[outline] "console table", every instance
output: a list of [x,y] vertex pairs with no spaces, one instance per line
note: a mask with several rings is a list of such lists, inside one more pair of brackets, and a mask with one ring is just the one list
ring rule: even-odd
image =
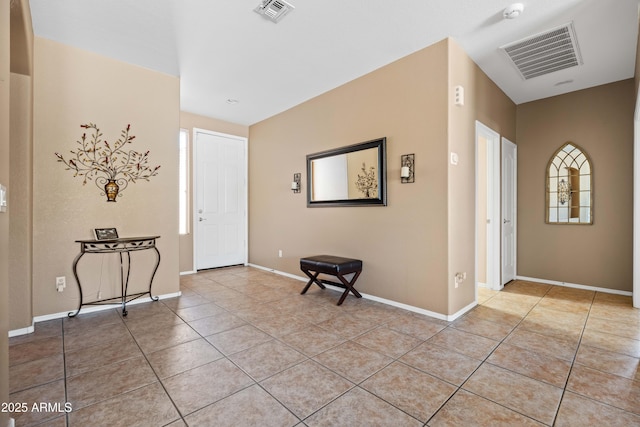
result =
[[[67,313],[69,317],[75,317],[80,311],[83,305],[92,305],[121,304],[123,316],[127,316],[126,304],[129,302],[148,294],[153,301],[157,301],[158,297],[152,296],[151,289],[154,277],[158,269],[160,261],[160,253],[156,246],[156,240],[161,236],[148,236],[144,237],[137,237],[96,240],[76,240],[80,245],[80,252],[75,258],[73,262],[73,273],[77,282],[80,294],[80,302],[76,311]],[[120,261],[120,271],[121,295],[119,296],[87,302],[83,302],[83,294],[82,287],[77,270],[77,264],[86,253],[93,254],[118,253]],[[129,295],[128,290],[129,277],[131,269],[131,257],[129,253],[143,250],[151,250],[155,251],[157,258],[149,283],[148,291],[136,293]],[[126,254],[127,263],[126,276],[124,270],[123,253]]]

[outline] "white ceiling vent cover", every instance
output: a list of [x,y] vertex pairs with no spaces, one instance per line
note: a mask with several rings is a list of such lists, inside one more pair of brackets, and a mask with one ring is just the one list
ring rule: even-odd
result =
[[266,18],[277,23],[285,15],[291,10],[294,9],[294,6],[283,0],[263,0],[260,5],[257,6],[254,11],[262,15]]
[[511,60],[525,80],[583,64],[572,22],[565,25],[527,38],[501,47]]

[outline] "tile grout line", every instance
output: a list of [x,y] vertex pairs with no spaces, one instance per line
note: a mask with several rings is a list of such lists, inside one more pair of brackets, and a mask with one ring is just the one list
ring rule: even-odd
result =
[[[158,382],[169,399],[179,415],[181,420],[187,425],[187,424],[182,413],[171,396],[155,370],[151,364],[146,354],[140,346],[136,338],[123,318],[121,320],[140,351],[149,367],[155,375]],[[161,299],[156,301],[151,301],[157,303],[161,302]],[[174,420],[168,423],[170,424],[178,420]],[[165,307],[167,306],[163,304]]]
[[579,352],[583,337],[592,307],[596,297],[597,293],[595,291],[591,300],[587,314],[587,315],[584,321],[576,349],[573,357],[571,361],[571,365],[564,384],[561,395],[560,399],[552,425],[555,425],[560,409],[566,393],[568,384],[576,361],[578,352]]
[[[486,363],[492,364],[486,360],[495,352],[495,351],[517,328],[524,320],[529,313],[536,307],[549,292],[553,288],[549,287],[542,297],[539,300],[517,323],[507,335],[501,340],[498,343],[480,363],[457,388],[457,389],[434,413],[429,419],[425,425],[427,425],[460,390],[467,392],[498,405],[510,411],[512,411],[537,422],[541,422],[512,408],[507,407],[500,403],[479,395],[468,390],[462,388],[476,372]],[[498,293],[485,300],[483,304],[500,294]],[[499,368],[518,374],[518,373],[506,368],[500,367]],[[452,327],[456,329],[453,325],[454,321],[447,327]],[[557,414],[557,409],[554,417],[554,421]],[[473,334],[474,335],[482,337],[481,335]],[[530,377],[523,375],[529,379]],[[499,322],[493,322],[499,324]],[[461,354],[463,353],[455,352]]]
[[[300,351],[281,339],[283,337],[277,337],[270,334],[262,329],[251,321],[246,319],[244,319],[247,323],[271,337],[275,341],[279,342],[280,344],[284,345],[305,356],[305,359],[298,362],[288,367],[282,371],[273,374],[263,379],[259,382],[252,377],[249,373],[236,364],[223,353],[221,352],[227,359],[252,379],[255,383],[259,387],[275,400],[300,421],[302,422],[320,411],[349,392],[356,388],[358,388],[372,395],[400,411],[421,422],[422,421],[393,404],[363,388],[360,386],[363,382],[390,365],[395,362],[399,362],[399,358],[411,351],[424,342],[424,339],[419,343],[397,358],[392,358],[391,362],[375,372],[363,380],[359,383],[355,383],[341,374],[317,361],[313,359],[315,357],[333,349],[347,342],[354,342],[352,338],[343,337],[338,334],[341,338],[345,338],[345,341],[322,351],[314,356],[310,356]],[[288,407],[275,396],[265,389],[261,382],[273,377],[280,373],[299,365],[308,361],[310,361],[319,365],[325,369],[354,385],[343,392],[305,417],[301,418],[291,411],[292,410]],[[390,322],[388,321],[381,324],[371,330],[386,326]],[[326,331],[326,329],[314,324],[312,324]],[[380,354],[378,351],[369,348],[370,350]],[[362,334],[357,336],[358,337],[370,331],[367,331]],[[240,390],[235,393],[242,391]]]
[[[255,319],[250,321],[225,307],[220,307],[226,312],[239,317],[255,328],[270,336],[271,339],[296,351],[303,355],[304,359],[286,368],[285,370],[290,369],[298,365],[306,362],[310,360],[316,363],[349,382],[353,384],[353,386],[316,410],[312,413],[302,419],[295,414],[290,409],[274,396],[270,393],[254,378],[247,372],[234,362],[230,357],[238,352],[228,355],[220,351],[222,356],[219,360],[223,358],[227,360],[231,363],[251,379],[252,383],[220,399],[194,411],[191,414],[195,413],[218,402],[243,391],[254,385],[256,385],[282,406],[297,419],[301,421],[305,420],[356,388],[360,388],[361,390],[366,392],[408,415],[417,420],[417,418],[377,395],[362,387],[363,383],[382,370],[397,362],[414,369],[424,372],[418,368],[411,366],[400,360],[403,356],[412,351],[419,346],[427,342],[431,337],[418,343],[418,344],[397,357],[392,358],[390,362],[383,367],[377,370],[358,383],[355,383],[332,369],[313,359],[314,356],[308,356],[280,339],[282,338],[274,336],[263,330],[255,323]],[[460,390],[478,370],[482,366],[486,363],[492,364],[487,360],[496,350],[522,323],[525,319],[543,300],[553,288],[551,286],[517,323],[507,335],[501,339],[482,361],[475,370],[458,386],[453,385],[457,388],[431,416],[424,425],[426,425],[433,420],[433,419]],[[596,299],[597,294],[595,291],[590,303],[589,310],[583,324],[577,344],[565,382],[562,388],[562,393],[558,402],[558,406],[555,411],[552,425],[555,423],[558,416],[560,407],[564,398],[571,373],[575,365],[584,334],[586,330],[586,325],[591,315],[593,305]],[[182,421],[186,423],[185,417],[182,414],[164,386],[156,371],[152,366],[147,356],[142,350],[138,342],[133,335],[126,322],[124,322],[126,328],[144,357],[148,365],[152,370],[158,381],[176,409]],[[66,359],[66,352],[64,346],[64,322],[61,322],[63,347],[63,360],[65,392],[65,402],[68,397]],[[194,329],[189,322],[184,319],[173,309],[165,304],[164,306],[172,312],[185,323],[202,339],[206,341],[214,348],[218,350],[215,345],[207,341],[205,337]],[[488,338],[473,332],[469,332],[455,328],[454,323],[452,322],[432,336],[432,337],[449,328],[472,334],[479,337]],[[465,390],[465,391],[492,402],[502,407],[533,420],[533,418],[484,397],[480,396],[475,393]],[[329,351],[342,344],[342,343],[324,350],[320,354]],[[378,325],[377,328],[388,326],[390,321]],[[66,417],[67,426],[70,426],[69,415],[67,412]],[[485,303],[500,294],[497,293],[483,302]],[[424,373],[440,380],[441,379],[427,372]],[[352,338],[346,338],[346,342],[354,342]],[[511,372],[518,373],[507,368],[498,367]],[[219,284],[227,289],[234,289],[226,285]],[[216,305],[212,300],[202,304],[210,303]],[[400,331],[396,331],[405,335],[413,336]],[[277,373],[263,379],[263,381],[277,374]],[[174,347],[183,343],[179,343],[167,348]],[[193,290],[194,293],[201,296],[197,291]],[[214,280],[209,279],[214,283],[219,283]],[[261,304],[267,304],[270,302],[266,301]],[[528,375],[518,374],[530,378]],[[449,381],[441,380],[449,384]],[[497,325],[501,322],[495,322]],[[250,297],[247,293],[245,296]],[[544,380],[540,382],[546,383]],[[633,413],[625,410],[625,412]],[[303,421],[301,425],[305,425]],[[439,347],[437,344],[432,344]],[[371,348],[372,351],[377,351]],[[419,418],[418,421],[422,422]],[[242,276],[236,276],[241,278]],[[231,328],[231,330],[236,328]],[[319,326],[320,328],[325,329]]]
[[[279,400],[265,389],[260,383],[241,367],[231,360],[228,355],[219,349],[212,343],[207,340],[206,337],[201,334],[192,327],[189,322],[184,319],[175,311],[171,308],[167,306],[167,308],[173,312],[177,316],[182,320],[203,339],[217,351],[223,356],[215,361],[220,360],[224,358],[245,374],[249,378],[253,381],[253,384],[248,385],[214,402],[212,402],[186,415],[193,414],[201,410],[217,403],[229,397],[237,394],[255,385],[259,387],[281,405],[297,419],[301,422],[303,421],[295,414],[285,405]],[[229,310],[223,307],[219,306],[212,301],[201,304],[200,305],[211,303],[221,308],[226,312],[235,316],[240,317],[235,314]],[[243,321],[252,326],[255,327],[264,333],[271,336],[273,340],[277,340],[277,338],[270,335],[258,328],[251,322],[243,318]],[[300,353],[308,358],[293,365],[286,369],[289,369],[294,366],[296,366],[311,359],[303,353]],[[239,327],[240,326],[223,331],[218,332],[221,333],[235,329]],[[198,367],[194,367],[186,371],[184,371],[176,375],[186,372],[190,370],[196,369]],[[263,381],[277,374],[275,374],[262,380]],[[194,290],[195,293],[201,296],[201,295]],[[186,423],[183,416],[182,420]],[[211,316],[207,316],[203,318],[209,317],[213,317]],[[222,286],[228,287],[227,286],[220,284]],[[201,319],[195,319],[196,321]],[[218,283],[213,280],[213,282]]]
[[[64,323],[64,317],[60,322],[62,342],[63,367],[64,385],[64,391],[65,405],[69,401],[68,398],[67,375],[66,360],[65,338]],[[70,413],[65,411],[65,426],[70,427]]]

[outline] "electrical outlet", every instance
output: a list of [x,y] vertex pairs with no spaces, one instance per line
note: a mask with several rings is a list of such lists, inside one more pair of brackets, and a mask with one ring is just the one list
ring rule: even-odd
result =
[[278,252],[278,257],[282,258],[283,254],[283,252],[284,251],[280,250]]
[[59,276],[61,277],[56,277],[56,290],[61,293],[66,286],[66,277],[64,276]]
[[466,272],[458,272],[460,273],[456,273],[454,277],[455,283],[455,288],[459,288],[458,287],[466,278]]

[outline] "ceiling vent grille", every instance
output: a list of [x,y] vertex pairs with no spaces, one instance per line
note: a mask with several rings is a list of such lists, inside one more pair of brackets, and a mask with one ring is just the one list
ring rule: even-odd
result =
[[263,0],[260,5],[259,5],[253,10],[268,19],[277,23],[285,15],[291,10],[295,7],[283,0]]
[[572,22],[563,26],[501,47],[511,60],[523,78],[526,80],[583,64]]

